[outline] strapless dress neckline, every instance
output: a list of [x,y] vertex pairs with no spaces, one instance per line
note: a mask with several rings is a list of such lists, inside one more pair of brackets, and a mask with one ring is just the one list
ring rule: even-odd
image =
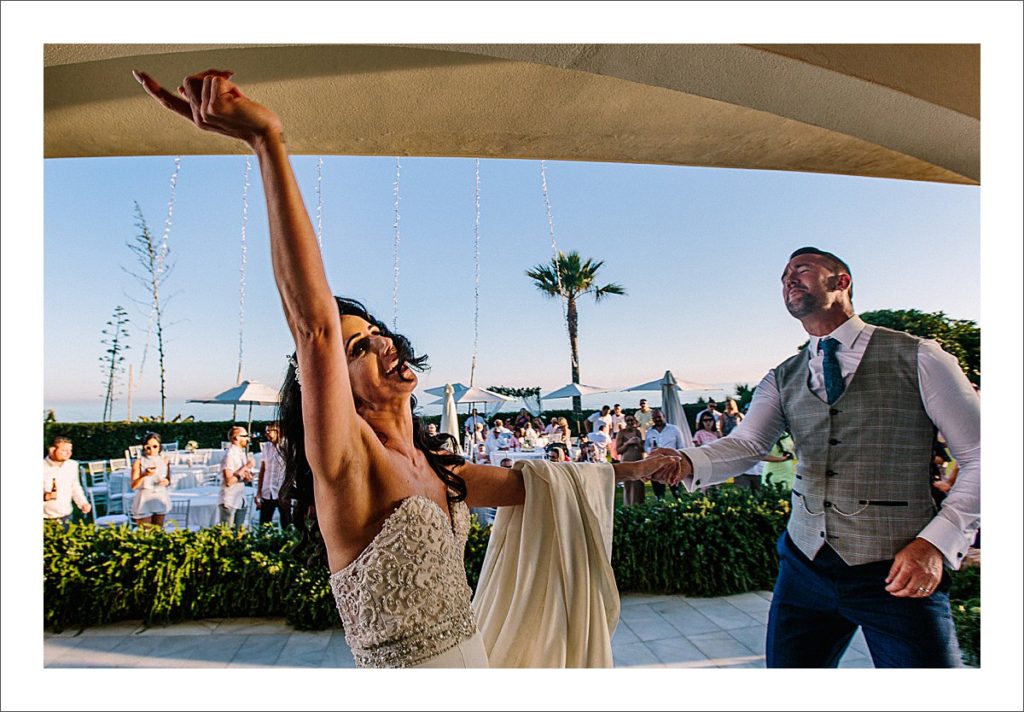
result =
[[356,664],[361,667],[407,667],[417,665],[444,653],[476,633],[476,619],[471,607],[471,592],[466,578],[464,554],[469,528],[469,509],[463,501],[450,506],[451,518],[434,500],[422,495],[413,495],[402,500],[384,522],[380,531],[351,563],[330,576],[329,580]]

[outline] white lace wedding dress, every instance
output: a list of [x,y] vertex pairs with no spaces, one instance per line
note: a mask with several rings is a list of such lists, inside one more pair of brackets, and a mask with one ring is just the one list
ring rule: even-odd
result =
[[515,468],[523,473],[527,493],[525,505],[499,508],[474,601],[465,577],[464,556],[470,513],[462,501],[451,506],[452,518],[430,499],[419,495],[405,499],[387,519],[381,531],[351,564],[331,576],[330,582],[357,667],[610,667],[612,663],[610,639],[618,620],[619,600],[610,564],[614,479],[612,466],[538,461],[518,461]]

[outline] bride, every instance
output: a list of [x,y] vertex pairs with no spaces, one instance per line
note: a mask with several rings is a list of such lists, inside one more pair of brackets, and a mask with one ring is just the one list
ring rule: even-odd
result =
[[[200,128],[245,141],[257,156],[267,202],[273,270],[285,316],[296,346],[282,392],[282,437],[289,476],[299,476],[299,489],[312,493],[336,601],[357,665],[373,667],[487,667],[487,649],[473,610],[463,562],[470,507],[522,505],[528,500],[523,471],[468,463],[445,448],[448,435],[429,436],[413,412],[417,370],[424,368],[426,356],[417,356],[410,343],[353,300],[334,297],[329,287],[315,235],[291,167],[281,122],[274,112],[248,98],[231,80],[232,72],[210,70],[186,77],[176,96],[141,71],[134,74],[150,96]],[[615,482],[674,476],[680,459],[664,457],[614,465]],[[311,478],[311,487],[303,488],[302,477]]]

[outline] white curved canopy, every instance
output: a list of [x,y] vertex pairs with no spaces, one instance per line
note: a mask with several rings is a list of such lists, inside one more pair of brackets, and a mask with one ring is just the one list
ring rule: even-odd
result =
[[460,156],[584,160],[805,171],[972,184],[980,183],[980,50],[978,45],[671,45],[665,44],[457,45],[46,45],[45,50],[45,157],[243,153],[245,147],[222,137],[198,132],[151,101],[132,78],[131,69],[141,68],[172,88],[186,73],[212,67],[234,69],[240,85],[282,115],[293,154]]

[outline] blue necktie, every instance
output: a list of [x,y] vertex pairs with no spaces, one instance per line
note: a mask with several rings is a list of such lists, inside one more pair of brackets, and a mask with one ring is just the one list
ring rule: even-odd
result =
[[842,395],[845,389],[845,383],[836,354],[839,343],[836,339],[826,338],[818,342],[818,346],[823,355],[823,368],[827,402],[831,405]]

